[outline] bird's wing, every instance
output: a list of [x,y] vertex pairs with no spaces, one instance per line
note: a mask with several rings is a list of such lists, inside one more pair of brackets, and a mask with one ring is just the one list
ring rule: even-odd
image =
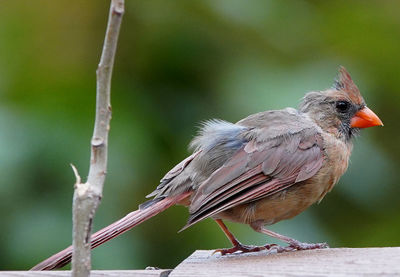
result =
[[[177,176],[181,174],[184,170],[202,151],[198,150],[188,157],[179,163],[168,172],[166,174],[161,180],[159,185],[157,187],[153,192],[146,196],[148,198],[156,196],[161,190],[165,189],[165,188],[170,182],[172,180]],[[150,200],[149,203],[151,202]]]
[[[300,128],[302,122],[289,122],[285,132],[280,132],[278,136],[271,136],[268,131],[274,127],[270,125],[266,128],[254,128],[253,132],[258,134],[243,147],[222,166],[217,170],[204,182],[198,188],[192,199],[190,209],[191,215],[184,229],[203,219],[238,205],[260,199],[286,189],[291,186],[315,175],[322,166],[324,158],[322,137],[318,128],[309,124],[304,127]],[[289,128],[292,124],[295,128]]]

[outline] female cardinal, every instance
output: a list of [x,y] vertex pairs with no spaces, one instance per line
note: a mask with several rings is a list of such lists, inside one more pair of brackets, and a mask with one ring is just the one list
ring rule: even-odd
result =
[[[338,78],[333,88],[323,91],[310,92],[305,95],[298,110],[290,108],[263,112],[251,115],[235,124],[220,120],[207,121],[191,143],[194,153],[177,165],[165,175],[160,184],[148,197],[154,198],[138,207],[139,209],[92,235],[90,244],[93,248],[121,234],[175,204],[181,204],[189,207],[190,216],[184,229],[210,216],[216,221],[233,244],[233,248],[216,250],[223,255],[239,251],[248,252],[274,248],[279,252],[323,248],[328,246],[324,243],[303,243],[268,230],[263,226],[294,217],[314,203],[322,200],[338,181],[347,168],[352,148],[352,138],[362,128],[383,125],[381,120],[367,107],[363,98],[345,68],[340,67]],[[274,237],[287,243],[287,247],[268,244],[261,247],[243,246],[227,228],[222,220],[227,220],[247,224],[256,231]],[[73,247],[69,247],[35,266],[32,270],[47,270],[61,267],[70,262]]]

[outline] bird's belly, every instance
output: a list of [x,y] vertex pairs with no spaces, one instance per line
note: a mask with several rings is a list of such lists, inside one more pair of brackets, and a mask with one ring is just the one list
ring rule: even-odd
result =
[[291,218],[297,215],[314,203],[319,200],[326,189],[325,187],[311,182],[309,183],[299,183],[286,190],[253,202],[239,205],[218,214],[218,218],[229,220],[235,222],[249,224],[256,221],[260,222],[261,221],[266,225],[270,225],[285,219]]

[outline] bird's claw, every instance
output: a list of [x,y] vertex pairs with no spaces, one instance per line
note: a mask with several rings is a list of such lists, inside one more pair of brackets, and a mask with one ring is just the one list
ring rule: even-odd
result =
[[295,241],[297,242],[290,243],[289,246],[284,247],[282,246],[278,246],[276,249],[278,253],[288,252],[305,250],[309,250],[320,249],[329,248],[329,245],[326,243],[306,243]]
[[290,252],[303,250],[307,250],[320,249],[329,248],[329,245],[326,243],[306,243],[297,241],[293,241],[287,246],[280,246],[276,244],[267,244],[263,246],[253,246],[243,245],[239,243],[231,248],[223,249],[218,249],[213,252],[212,255],[218,253],[222,256],[229,254],[240,253],[246,253],[263,251],[264,250],[275,251],[278,253]]
[[297,250],[307,250],[320,249],[329,248],[329,245],[326,243],[305,243],[302,242],[298,243],[289,245],[293,247]]
[[233,254],[237,252],[244,253],[258,252],[261,251],[265,250],[269,250],[273,249],[279,245],[275,244],[269,244],[262,246],[250,246],[239,244],[237,244],[231,248],[225,249],[218,249],[213,252],[212,255],[219,253],[223,256],[229,254]]

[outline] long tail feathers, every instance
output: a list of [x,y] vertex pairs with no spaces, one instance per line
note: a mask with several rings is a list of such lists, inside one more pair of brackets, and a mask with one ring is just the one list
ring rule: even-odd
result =
[[[92,249],[122,234],[141,223],[165,210],[175,204],[181,201],[190,195],[190,191],[173,197],[168,197],[157,202],[152,203],[152,205],[145,207],[147,208],[137,210],[130,213],[121,219],[102,229],[95,233],[91,237],[91,247]],[[62,267],[70,263],[72,256],[72,246],[71,246],[50,257],[32,268],[31,270],[50,270]]]

